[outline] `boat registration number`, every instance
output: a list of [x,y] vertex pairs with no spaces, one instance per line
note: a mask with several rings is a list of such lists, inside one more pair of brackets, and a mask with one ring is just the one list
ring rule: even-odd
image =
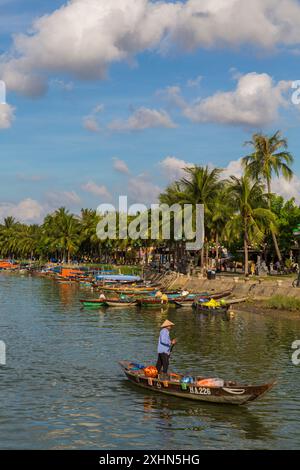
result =
[[210,388],[202,387],[190,387],[189,389],[192,394],[210,395],[211,393],[211,392]]

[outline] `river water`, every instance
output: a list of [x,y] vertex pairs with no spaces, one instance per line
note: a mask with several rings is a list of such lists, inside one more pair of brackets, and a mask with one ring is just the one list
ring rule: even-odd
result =
[[[91,297],[91,293],[70,285],[59,284],[47,279],[1,274],[0,279],[0,339],[6,343],[6,365],[0,367],[0,449],[279,449],[300,449],[300,367],[292,364],[292,342],[300,337],[300,318],[281,318],[277,316],[245,313],[234,313],[226,317],[210,317],[198,315],[187,309],[170,309],[168,313],[155,310],[121,309],[81,310],[79,298]],[[127,359],[148,364],[155,363],[157,339],[161,322],[167,317],[175,323],[174,333],[178,340],[171,359],[173,370],[256,383],[268,381],[276,376],[279,384],[260,400],[247,406],[239,407],[209,404],[170,397],[145,391],[129,383],[118,366],[118,360]]]

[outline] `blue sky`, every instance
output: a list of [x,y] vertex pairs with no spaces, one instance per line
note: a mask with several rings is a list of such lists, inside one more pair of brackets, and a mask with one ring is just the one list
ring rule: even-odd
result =
[[[291,104],[291,81],[300,79],[299,53],[300,23],[296,15],[290,27],[296,31],[287,42],[285,33],[279,29],[273,41],[273,34],[262,36],[254,30],[247,35],[242,27],[232,35],[227,27],[214,38],[215,31],[208,21],[219,12],[209,13],[206,24],[194,24],[195,15],[189,16],[196,0],[180,1],[180,7],[187,8],[185,24],[178,24],[178,18],[162,19],[164,34],[156,33],[144,39],[144,29],[158,28],[157,18],[152,19],[149,0],[135,0],[146,9],[138,20],[131,25],[131,17],[126,17],[127,4],[134,9],[133,0],[117,0],[118,6],[126,12],[120,20],[118,10],[110,11],[109,21],[96,23],[96,35],[91,42],[90,35],[95,33],[89,17],[92,5],[99,17],[110,2],[102,0],[77,0],[66,6],[66,11],[77,3],[87,15],[70,22],[61,10],[56,24],[56,11],[65,3],[61,1],[0,1],[0,76],[7,84],[7,101],[11,114],[0,122],[1,162],[0,218],[10,213],[21,219],[30,222],[39,221],[47,211],[64,204],[77,213],[81,207],[95,207],[102,202],[114,201],[118,194],[128,194],[131,202],[154,202],[159,190],[180,174],[185,163],[208,164],[239,171],[237,160],[247,152],[242,143],[255,131],[271,132],[281,129],[295,158],[295,180],[289,185],[276,181],[274,188],[286,196],[300,196],[299,118],[300,106]],[[46,14],[50,17],[36,30],[32,30],[32,21]],[[284,10],[298,8],[300,17],[300,6],[297,1],[287,0]],[[190,20],[195,32],[191,39],[183,30]],[[124,58],[115,61],[111,45],[116,46]],[[82,42],[74,54],[73,45],[79,36]],[[238,12],[242,0],[231,0],[237,4],[231,12]],[[31,85],[24,88],[24,78],[29,75]],[[105,68],[105,76],[94,72],[99,67]],[[36,86],[32,86],[34,76],[42,77]],[[203,26],[206,32],[196,37]],[[279,28],[275,11],[274,25]],[[121,22],[118,30],[114,20]],[[173,2],[164,2],[167,8]]]

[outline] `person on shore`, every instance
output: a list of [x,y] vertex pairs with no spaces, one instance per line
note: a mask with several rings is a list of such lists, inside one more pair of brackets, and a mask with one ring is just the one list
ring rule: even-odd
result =
[[171,350],[172,345],[176,345],[176,339],[171,340],[170,335],[170,330],[175,325],[171,321],[167,320],[161,325],[161,330],[160,332],[157,351],[158,351],[158,357],[156,367],[158,371],[158,375],[163,368],[163,373],[166,374],[168,373],[169,362]]

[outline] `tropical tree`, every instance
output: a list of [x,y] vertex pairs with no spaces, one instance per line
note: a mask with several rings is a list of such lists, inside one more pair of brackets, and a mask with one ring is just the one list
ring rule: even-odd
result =
[[[245,143],[252,146],[254,152],[242,158],[242,164],[249,175],[256,179],[262,178],[265,182],[267,186],[268,196],[268,204],[270,210],[271,208],[271,183],[274,173],[278,178],[281,174],[285,180],[291,180],[293,173],[290,167],[294,160],[293,156],[287,150],[288,145],[286,139],[282,137],[280,131],[278,131],[269,137],[260,133],[257,133],[252,136],[252,140]],[[271,233],[275,249],[279,262],[282,262],[282,256],[278,246],[277,238],[275,233],[272,229]]]
[[268,203],[267,198],[264,192],[264,186],[260,180],[254,182],[247,173],[240,178],[231,175],[228,185],[228,199],[234,210],[234,213],[229,220],[226,227],[230,235],[234,239],[239,239],[242,234],[244,249],[244,269],[245,275],[248,275],[249,263],[249,246],[257,246],[262,243],[268,229],[272,228],[272,231],[276,232],[276,217],[268,207]]
[[70,262],[71,256],[73,254],[78,250],[80,243],[80,223],[78,218],[77,218],[63,207],[58,209],[52,214],[48,215],[45,219],[43,226],[44,239],[44,244],[51,253],[60,252],[65,263],[66,259]]
[[[217,168],[211,169],[207,166],[203,167],[197,165],[193,167],[184,169],[188,176],[182,178],[180,181],[182,190],[180,197],[180,202],[183,204],[191,204],[194,206],[197,204],[203,204],[204,206],[205,243],[207,252],[206,259],[208,262],[208,234],[215,208],[215,203],[224,184],[220,177],[222,170]],[[201,267],[204,268],[204,257],[205,247],[203,246],[201,253]]]

